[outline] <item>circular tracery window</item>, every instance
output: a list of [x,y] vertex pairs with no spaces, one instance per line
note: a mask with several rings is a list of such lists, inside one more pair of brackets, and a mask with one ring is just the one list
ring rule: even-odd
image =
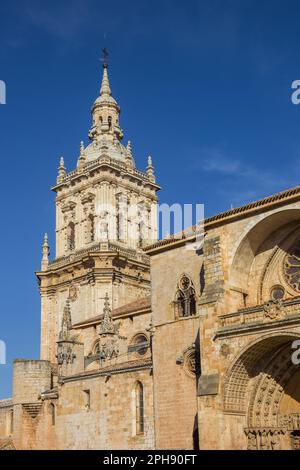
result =
[[184,291],[188,290],[190,288],[191,284],[191,280],[185,275],[183,275],[180,280],[179,283],[179,288]]
[[271,290],[271,299],[275,301],[278,301],[283,299],[284,295],[285,292],[283,287],[279,285],[278,286],[274,286]]
[[286,279],[289,284],[295,291],[300,292],[300,243],[298,246],[292,250],[288,255],[287,253],[284,263],[284,270]]
[[136,347],[136,352],[141,355],[142,355],[146,354],[149,345],[148,343],[148,339],[145,335],[141,334],[135,337],[134,343]]

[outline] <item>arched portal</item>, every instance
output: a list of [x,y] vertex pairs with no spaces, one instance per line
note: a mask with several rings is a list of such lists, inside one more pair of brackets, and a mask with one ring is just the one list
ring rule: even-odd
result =
[[249,277],[252,264],[262,245],[270,236],[286,227],[282,233],[278,233],[277,237],[272,238],[274,244],[279,243],[282,237],[285,238],[287,234],[297,226],[299,226],[300,214],[300,209],[281,209],[262,218],[258,221],[250,221],[237,241],[233,251],[233,257],[231,261],[230,278],[232,284],[246,292],[248,291],[249,283]]
[[295,339],[299,339],[299,334],[286,332],[281,334],[268,335],[248,345],[236,359],[228,371],[224,385],[224,411],[245,416],[244,427],[246,444],[248,449],[264,450],[298,448],[300,439],[300,366],[292,362],[292,344]]

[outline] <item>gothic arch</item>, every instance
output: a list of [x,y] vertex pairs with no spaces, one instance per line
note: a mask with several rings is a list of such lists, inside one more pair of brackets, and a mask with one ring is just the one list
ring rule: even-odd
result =
[[91,347],[90,352],[88,356],[93,356],[99,354],[100,339],[98,338],[97,338],[93,340]]
[[275,232],[281,228],[289,224],[293,227],[299,223],[300,217],[300,209],[280,209],[271,214],[262,216],[259,220],[249,222],[236,243],[232,258],[230,273],[231,284],[246,292],[248,289],[249,276],[252,264],[260,248],[267,239]]
[[176,289],[174,301],[174,310],[175,318],[192,316],[197,314],[197,305],[196,292],[193,281],[190,276],[183,272],[177,284]]
[[244,416],[244,425],[245,441],[248,449],[254,450],[264,450],[300,448],[300,392],[299,388],[300,378],[299,366],[291,361],[293,350],[291,346],[293,341],[300,337],[299,333],[286,331],[278,334],[266,335],[262,338],[248,344],[233,362],[227,373],[223,387],[224,411]]
[[[279,354],[282,348],[283,352],[287,346],[291,346],[292,341],[300,337],[300,333],[290,332],[282,332],[275,335],[266,335],[259,339],[247,345],[236,357],[229,368],[226,374],[223,387],[223,405],[224,411],[237,413],[246,415],[248,411],[246,407],[249,400],[249,396],[259,384],[260,376],[261,373],[267,373],[269,362],[272,366],[272,358]],[[290,352],[289,359],[291,356],[292,351],[290,347]]]
[[298,365],[291,363],[291,354],[292,352],[290,342],[281,346],[271,354],[265,367],[263,372],[258,375],[255,385],[251,390],[250,399],[250,404],[247,415],[248,427],[278,427],[280,423],[279,408],[281,400],[288,382],[298,369]]
[[269,292],[272,286],[271,280],[276,271],[278,285],[279,284],[284,290],[289,298],[298,294],[289,285],[285,278],[284,269],[284,260],[286,256],[295,245],[299,246],[300,234],[300,227],[299,225],[294,228],[290,227],[274,247],[261,272],[259,278],[259,288],[257,294],[257,303],[260,304],[271,299],[270,298]]

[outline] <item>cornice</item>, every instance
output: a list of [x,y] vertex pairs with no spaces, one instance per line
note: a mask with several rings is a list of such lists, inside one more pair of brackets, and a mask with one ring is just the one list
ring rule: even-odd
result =
[[61,377],[59,382],[62,386],[64,383],[86,379],[89,379],[99,377],[106,377],[110,375],[132,372],[139,370],[152,369],[153,365],[151,359],[147,360],[137,362],[133,361],[130,363],[125,363],[112,366],[108,366],[98,370],[86,372],[78,374],[71,376]]
[[106,249],[103,248],[103,243],[99,242],[89,247],[74,252],[67,256],[60,257],[55,259],[49,263],[49,268],[45,271],[39,271],[35,274],[40,277],[45,277],[47,274],[59,271],[62,269],[68,269],[82,263],[84,261],[100,255],[112,258],[117,256],[121,259],[127,260],[134,265],[138,265],[148,267],[150,263],[150,260],[148,255],[142,252],[140,253],[125,247],[123,247],[111,242],[105,243]]
[[[207,218],[204,221],[204,227],[207,231],[216,227],[233,222],[240,219],[249,217],[261,212],[271,210],[276,207],[300,200],[300,185],[267,197],[236,208],[215,215]],[[172,235],[166,239],[161,240],[144,248],[145,252],[151,255],[186,244],[186,243],[195,241],[197,232],[196,231],[196,226],[194,226],[189,229],[195,232],[189,236],[185,236],[184,232],[174,235]]]
[[149,179],[149,177],[144,173],[134,168],[128,168],[125,163],[118,161],[107,156],[101,156],[96,160],[88,163],[80,170],[76,169],[68,173],[58,182],[51,189],[55,192],[64,187],[70,183],[74,183],[78,180],[83,178],[90,177],[92,173],[96,172],[105,168],[118,172],[122,172],[122,176],[126,176],[139,182],[143,182],[145,185],[149,186],[157,191],[161,189],[159,185]]

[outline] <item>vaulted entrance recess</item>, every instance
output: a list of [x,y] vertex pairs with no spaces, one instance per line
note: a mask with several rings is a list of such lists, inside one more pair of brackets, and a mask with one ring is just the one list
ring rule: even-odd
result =
[[235,362],[230,371],[225,385],[224,404],[225,411],[234,413],[245,414],[245,426],[244,430],[248,450],[255,450],[300,449],[300,366],[292,363],[292,344],[294,340],[299,338],[291,334],[284,334],[275,336],[270,336],[253,344],[245,350]]

